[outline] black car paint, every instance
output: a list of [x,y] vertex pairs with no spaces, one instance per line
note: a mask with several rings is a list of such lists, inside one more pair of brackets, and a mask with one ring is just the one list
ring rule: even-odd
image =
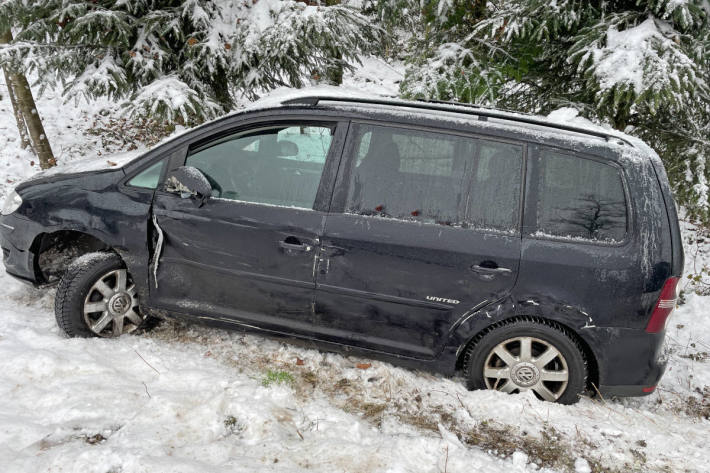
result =
[[[353,107],[283,107],[230,116],[198,128],[156,148],[121,169],[43,178],[17,186],[24,202],[18,211],[0,220],[7,272],[36,284],[43,283],[37,264],[37,243],[39,235],[67,229],[91,235],[119,252],[138,285],[144,311],[202,320],[213,325],[260,329],[279,335],[317,341],[322,348],[344,348],[411,367],[453,374],[466,343],[489,326],[510,317],[533,316],[555,321],[571,329],[583,340],[598,387],[604,394],[641,395],[661,377],[664,367],[660,354],[664,334],[648,334],[643,330],[666,277],[681,275],[683,258],[673,200],[661,165],[651,159],[621,162],[620,155],[604,142],[576,144],[568,137],[547,136],[442,114],[402,115],[391,111]],[[350,121],[388,123],[460,133],[527,144],[526,183],[534,182],[539,146],[553,147],[622,166],[631,218],[627,238],[619,244],[595,244],[531,235],[535,217],[535,186],[526,185],[522,225],[515,235],[406,223],[342,213],[346,190],[335,183],[345,170],[340,161]],[[184,164],[188,145],[238,129],[286,120],[315,120],[338,122],[338,137],[334,142],[313,210],[297,210],[210,199],[201,207],[176,195],[124,185],[134,174],[163,158],[167,161],[163,174]],[[150,277],[156,248],[152,211],[167,239],[158,261],[157,282]],[[491,259],[511,272],[482,275],[470,270],[475,264]],[[311,247],[309,251],[295,253],[282,243],[292,241]],[[452,277],[465,281],[461,287],[447,283]],[[239,233],[239,239],[225,237],[225,229]],[[460,302],[428,300],[427,295]]]

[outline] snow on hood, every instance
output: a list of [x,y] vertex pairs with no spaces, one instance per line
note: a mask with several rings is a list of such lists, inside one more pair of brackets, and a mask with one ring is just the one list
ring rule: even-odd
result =
[[131,151],[103,156],[100,157],[96,156],[74,160],[65,163],[61,163],[51,168],[36,173],[24,182],[30,182],[34,180],[59,175],[96,171],[107,169],[119,169],[144,153],[147,150],[143,148]]

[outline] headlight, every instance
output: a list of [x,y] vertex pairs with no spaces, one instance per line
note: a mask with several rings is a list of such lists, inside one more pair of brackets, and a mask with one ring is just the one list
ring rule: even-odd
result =
[[6,198],[5,202],[0,213],[3,215],[8,215],[12,213],[18,209],[22,203],[21,197],[13,190],[9,194]]

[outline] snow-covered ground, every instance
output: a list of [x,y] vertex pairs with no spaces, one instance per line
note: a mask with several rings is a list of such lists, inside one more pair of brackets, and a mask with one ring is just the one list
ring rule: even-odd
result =
[[[331,354],[254,335],[167,323],[150,333],[113,340],[65,338],[54,323],[53,292],[32,289],[0,273],[0,471],[155,472],[259,471],[384,472],[453,472],[612,471],[707,472],[707,443],[710,438],[710,298],[689,294],[671,320],[668,338],[670,353],[669,368],[656,393],[648,397],[618,400],[584,399],[572,407],[540,402],[532,396],[467,391],[461,381],[407,370],[376,361]],[[112,104],[65,104],[59,99],[48,97],[39,100],[39,109],[61,166],[100,153],[96,159],[111,162],[110,153],[119,150],[89,132],[95,119],[115,113]],[[29,154],[20,150],[7,96],[0,101],[0,199],[19,181],[37,172]],[[394,93],[400,74],[374,58],[347,79],[348,84],[368,92]],[[686,224],[683,235],[689,242],[688,267],[704,262],[702,254],[696,263],[694,229]]]

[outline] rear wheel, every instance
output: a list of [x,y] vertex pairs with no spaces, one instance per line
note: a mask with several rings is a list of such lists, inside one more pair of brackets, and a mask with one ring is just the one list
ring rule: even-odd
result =
[[553,323],[537,322],[529,320],[515,320],[500,325],[488,331],[468,349],[466,356],[466,370],[468,389],[493,389],[508,393],[517,393],[531,390],[539,399],[566,404],[575,403],[586,387],[587,367],[583,350],[573,336],[565,328]]
[[59,284],[55,299],[55,314],[59,327],[70,336],[89,337],[93,336],[108,337],[115,337],[148,327],[150,318],[140,314],[136,287],[123,262],[117,254],[101,252],[88,254],[77,259],[68,267]]

